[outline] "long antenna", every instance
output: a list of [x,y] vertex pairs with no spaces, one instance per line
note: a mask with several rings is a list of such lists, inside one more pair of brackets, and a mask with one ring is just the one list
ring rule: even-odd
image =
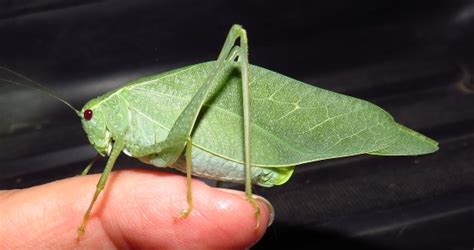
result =
[[0,83],[1,81],[5,82],[25,87],[32,89],[37,90],[43,93],[60,101],[65,104],[71,109],[79,116],[81,116],[81,113],[73,106],[68,102],[54,93],[53,92],[42,85],[34,81],[27,77],[7,68],[0,65],[0,69],[4,70],[22,79],[27,81],[28,83],[19,82],[14,80],[7,79],[0,77]]

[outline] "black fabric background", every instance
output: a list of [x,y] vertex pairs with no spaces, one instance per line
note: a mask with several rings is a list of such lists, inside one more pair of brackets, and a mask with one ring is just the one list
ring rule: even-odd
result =
[[[383,157],[363,156],[306,164],[298,167],[294,177],[286,185],[268,189],[256,188],[255,192],[268,198],[276,208],[276,220],[263,239],[253,248],[262,249],[289,246],[327,249],[338,247],[376,249],[470,249],[474,246],[474,84],[472,78],[474,67],[474,1],[355,1],[344,0],[326,1],[167,1],[52,1],[0,1],[0,64],[45,84],[79,107],[90,99],[137,77],[216,58],[228,30],[233,23],[240,23],[247,29],[250,43],[250,62],[321,87],[369,100],[389,111],[398,121],[439,141],[441,149],[435,154],[417,157]],[[0,188],[6,189],[27,187],[78,174],[94,154],[75,116],[55,101],[38,93],[11,86],[0,85]],[[123,156],[116,168],[143,165]],[[95,172],[101,171],[101,164],[96,164]]]

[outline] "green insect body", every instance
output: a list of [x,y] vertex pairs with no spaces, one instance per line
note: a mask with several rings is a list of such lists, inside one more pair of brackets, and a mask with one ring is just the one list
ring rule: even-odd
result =
[[[317,88],[257,66],[250,66],[251,103],[252,159],[253,183],[264,186],[281,185],[291,176],[294,166],[308,162],[360,154],[397,155],[415,155],[431,152],[436,146],[436,142],[396,123],[389,114],[376,106],[365,101]],[[124,87],[92,100],[84,106],[83,110],[92,109],[94,116],[90,121],[83,120],[83,125],[91,143],[103,154],[107,154],[112,138],[123,137],[125,142],[124,152],[133,157],[140,155],[141,149],[164,140],[178,117],[214,66],[215,62],[208,62],[137,80]],[[192,134],[193,148],[193,174],[211,179],[241,182],[245,180],[244,171],[242,99],[240,72],[238,63],[228,63],[217,80],[217,87],[213,89]],[[158,156],[154,157],[137,157],[143,162],[163,167]],[[179,161],[176,168],[185,172],[183,161]]]
[[[28,79],[38,89],[63,102],[75,111],[82,121],[83,126],[90,142],[100,154],[110,156],[78,232],[79,237],[84,233],[93,205],[104,187],[117,158],[122,152],[143,162],[160,167],[173,167],[187,174],[187,195],[188,207],[182,211],[181,217],[185,217],[192,211],[191,174],[211,179],[244,183],[247,199],[255,209],[258,224],[259,209],[252,195],[251,184],[269,187],[285,183],[291,176],[296,165],[328,159],[362,154],[383,155],[419,155],[433,152],[438,149],[437,142],[397,123],[391,115],[375,105],[368,102],[312,86],[260,67],[249,64],[246,32],[240,25],[234,25],[231,29],[217,60],[194,65],[133,81],[123,87],[89,101],[80,112],[75,109],[70,104]],[[17,82],[3,79],[3,81],[23,85]],[[87,173],[90,166],[82,173]],[[239,41],[240,46],[234,44]]]

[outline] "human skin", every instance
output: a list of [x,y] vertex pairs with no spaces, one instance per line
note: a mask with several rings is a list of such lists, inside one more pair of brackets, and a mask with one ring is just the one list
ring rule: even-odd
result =
[[0,248],[26,249],[113,248],[205,249],[245,249],[253,245],[262,237],[272,216],[271,206],[261,199],[257,199],[261,211],[260,225],[257,229],[253,208],[242,192],[211,187],[198,180],[193,180],[192,186],[194,207],[192,213],[186,218],[177,219],[181,210],[187,207],[186,196],[186,178],[172,173],[144,170],[123,170],[112,173],[106,186],[95,205],[84,235],[77,241],[77,229],[93,194],[99,175],[79,176],[25,189],[17,190],[0,191]]

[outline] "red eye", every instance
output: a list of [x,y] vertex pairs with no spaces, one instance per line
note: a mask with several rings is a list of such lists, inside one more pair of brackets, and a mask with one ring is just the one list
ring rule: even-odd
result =
[[91,109],[86,109],[83,114],[84,119],[87,120],[91,120],[93,116],[93,113]]

